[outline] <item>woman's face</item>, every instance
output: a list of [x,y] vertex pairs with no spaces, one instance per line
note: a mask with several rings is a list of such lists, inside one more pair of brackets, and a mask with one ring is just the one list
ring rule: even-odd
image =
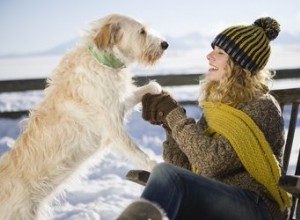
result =
[[213,50],[208,54],[207,53],[207,58],[209,62],[209,67],[210,65],[208,72],[207,79],[213,81],[219,81],[225,74],[226,68],[228,64],[229,56],[225,51],[220,48],[216,46],[215,46]]

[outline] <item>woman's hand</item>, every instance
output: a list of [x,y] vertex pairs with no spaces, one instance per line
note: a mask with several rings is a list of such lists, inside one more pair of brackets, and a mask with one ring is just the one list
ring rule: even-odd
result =
[[142,101],[142,108],[143,106],[142,115],[143,119],[150,122],[152,124],[159,125],[163,124],[167,127],[167,124],[165,120],[166,116],[174,109],[178,107],[179,107],[179,105],[176,100],[173,99],[169,93],[163,91],[161,94],[154,95],[149,93],[143,96]]

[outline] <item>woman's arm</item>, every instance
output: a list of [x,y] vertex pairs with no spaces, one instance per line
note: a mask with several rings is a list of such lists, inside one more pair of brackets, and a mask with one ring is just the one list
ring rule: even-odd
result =
[[212,137],[204,135],[202,131],[198,127],[194,119],[188,118],[185,113],[181,108],[177,108],[169,113],[166,119],[168,124],[172,131],[172,136],[177,143],[180,148],[184,153],[187,157],[190,163],[198,168],[202,174],[210,177],[214,177],[225,174],[234,170],[243,167],[237,155],[231,145],[226,138],[220,136],[216,139]]
[[175,165],[181,167],[191,170],[191,165],[189,161],[187,156],[184,153],[179,147],[175,140],[173,138],[169,133],[170,132],[166,131],[166,141],[164,141],[163,146],[163,160],[167,162]]

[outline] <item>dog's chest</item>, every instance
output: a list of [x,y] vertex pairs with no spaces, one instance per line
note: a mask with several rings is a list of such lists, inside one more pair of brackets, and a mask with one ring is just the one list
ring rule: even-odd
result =
[[91,94],[91,96],[94,96],[91,101],[95,103],[99,107],[101,107],[101,109],[105,109],[111,113],[109,114],[120,114],[124,107],[126,98],[132,96],[135,87],[131,78],[128,74],[122,74],[108,73],[106,72],[100,77],[95,81],[93,82],[93,86],[94,90]]
[[100,76],[99,83],[101,83],[101,88],[97,87],[100,89],[100,92],[105,92],[107,96],[111,97],[115,99],[119,99],[123,100],[126,96],[130,95],[133,91],[134,86],[131,74],[125,71],[121,71],[117,72],[117,71],[112,72],[108,71],[109,72],[105,72],[101,77]]

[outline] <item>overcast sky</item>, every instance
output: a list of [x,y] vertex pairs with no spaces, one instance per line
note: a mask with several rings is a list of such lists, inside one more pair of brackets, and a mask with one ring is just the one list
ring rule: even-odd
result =
[[181,36],[193,32],[198,32],[207,35],[216,34],[229,25],[244,24],[251,24],[257,18],[263,16],[270,16],[275,18],[280,22],[282,31],[286,31],[299,36],[300,30],[300,0],[254,0],[250,1],[236,0],[218,1],[184,0],[153,0],[149,1],[137,0],[0,0],[0,55],[15,53],[25,53],[36,52],[46,50],[73,39],[79,35],[80,31],[87,27],[88,23],[101,17],[111,13],[119,13],[131,16],[139,19],[145,22],[164,35],[173,36]]

